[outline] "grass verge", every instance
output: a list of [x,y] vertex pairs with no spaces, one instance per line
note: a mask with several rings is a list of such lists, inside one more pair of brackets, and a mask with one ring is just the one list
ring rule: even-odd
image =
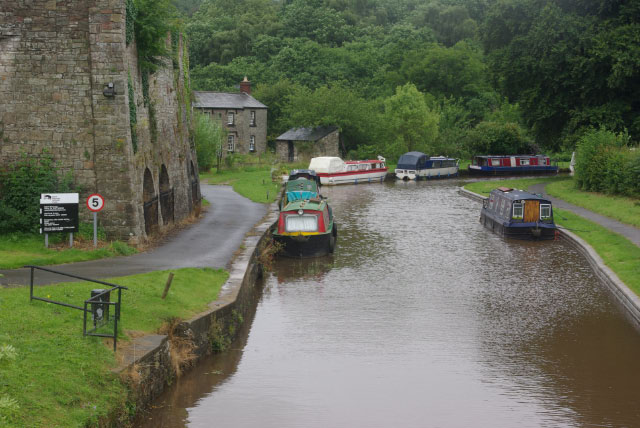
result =
[[[98,337],[82,337],[82,311],[38,301],[29,302],[29,288],[0,288],[0,400],[11,404],[0,408],[0,426],[21,427],[70,427],[91,426],[118,406],[125,406],[128,390],[123,381],[109,370],[117,365],[117,358],[108,342]],[[139,334],[156,332],[165,321],[176,318],[187,319],[207,308],[207,304],[217,298],[220,288],[229,276],[225,270],[186,268],[173,271],[175,275],[169,293],[163,301],[161,297],[168,275],[168,270],[106,280],[130,288],[123,292],[123,304],[120,324],[119,347],[129,340],[128,332]],[[38,287],[34,291],[36,295],[80,306],[90,295],[90,290],[97,288],[93,283],[77,282]]]
[[129,255],[135,253],[135,249],[122,242],[117,241],[110,243],[99,243],[98,249],[93,249],[93,240],[74,239],[74,248],[68,248],[68,238],[51,237],[50,248],[44,248],[44,237],[41,235],[16,233],[7,235],[0,235],[0,269],[12,269],[21,267],[28,264],[43,265],[59,264],[91,260],[122,255]]
[[640,248],[624,237],[569,211],[554,208],[554,219],[558,225],[573,232],[587,242],[598,254],[609,268],[613,270],[620,279],[632,290],[640,296]]
[[565,179],[564,177],[538,177],[534,178],[509,179],[501,180],[481,181],[464,184],[464,188],[473,192],[484,196],[488,196],[490,192],[500,186],[520,189],[525,190],[530,186],[540,183],[549,183]]
[[212,171],[200,174],[200,179],[206,179],[209,184],[224,184],[231,185],[235,192],[255,202],[262,203],[271,203],[275,201],[281,189],[281,181],[273,182],[271,174],[271,167],[253,167],[251,168],[239,168],[217,172]]
[[549,183],[545,189],[548,194],[570,203],[630,225],[640,228],[640,200],[623,196],[609,195],[593,192],[589,192],[576,189],[573,178],[569,177],[562,180],[557,180]]

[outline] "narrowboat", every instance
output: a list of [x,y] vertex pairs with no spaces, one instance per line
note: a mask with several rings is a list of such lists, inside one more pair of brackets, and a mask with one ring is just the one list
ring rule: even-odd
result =
[[334,221],[332,211],[326,200],[318,197],[305,200],[295,200],[288,203],[281,209],[278,220],[272,227],[272,233],[274,240],[282,245],[282,251],[285,256],[296,258],[316,257],[326,255],[334,252],[337,236],[337,226]]
[[298,179],[303,178],[314,181],[317,185],[318,189],[321,185],[321,181],[316,172],[316,171],[309,169],[295,169],[290,171],[287,181],[290,181]]
[[468,167],[469,174],[480,174],[491,175],[528,173],[526,174],[541,173],[558,173],[558,165],[551,165],[551,161],[549,157],[545,155],[485,155],[481,156],[474,156],[471,163]]
[[480,221],[486,227],[503,236],[522,239],[554,239],[557,234],[557,228],[554,222],[551,202],[537,195],[520,190],[504,187],[500,187],[491,191],[490,196],[483,201],[483,207],[481,211]]
[[306,200],[314,198],[323,198],[319,193],[319,188],[318,181],[305,178],[297,178],[291,179],[290,175],[290,179],[285,183],[280,201],[280,210],[290,202],[298,200]]
[[344,161],[338,157],[318,157],[312,158],[308,168],[314,170],[320,179],[322,185],[354,184],[376,182],[382,182],[386,177],[388,169],[385,158],[378,156],[377,160],[366,160]]
[[418,180],[422,178],[444,178],[458,175],[459,165],[459,160],[454,158],[450,158],[442,156],[431,157],[421,152],[414,151],[403,154],[399,159],[395,172],[396,178],[402,180]]

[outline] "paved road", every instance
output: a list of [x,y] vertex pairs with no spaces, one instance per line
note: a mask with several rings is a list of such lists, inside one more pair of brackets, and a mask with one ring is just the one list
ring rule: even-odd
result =
[[527,188],[530,192],[538,194],[543,194],[545,198],[550,199],[554,207],[571,211],[600,225],[627,238],[636,245],[640,247],[640,229],[620,222],[593,212],[581,207],[573,205],[563,200],[555,198],[544,192],[547,183],[540,183]]
[[[171,237],[165,243],[150,251],[126,257],[111,258],[61,265],[49,266],[53,269],[89,278],[104,278],[142,273],[158,270],[173,269],[185,267],[205,267],[224,268],[230,262],[231,258],[242,242],[245,235],[267,212],[267,205],[255,203],[237,194],[228,186],[217,186],[201,184],[202,195],[211,203],[200,220]],[[0,270],[0,285],[29,285],[30,269],[17,269],[15,270]],[[68,282],[70,278],[37,270],[34,282],[39,285],[57,282]]]

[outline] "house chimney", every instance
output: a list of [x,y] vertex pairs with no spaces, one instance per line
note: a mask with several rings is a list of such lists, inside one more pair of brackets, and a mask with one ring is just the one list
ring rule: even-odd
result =
[[249,95],[251,95],[251,82],[249,81],[248,80],[246,76],[245,76],[243,80],[243,81],[240,82],[240,91]]

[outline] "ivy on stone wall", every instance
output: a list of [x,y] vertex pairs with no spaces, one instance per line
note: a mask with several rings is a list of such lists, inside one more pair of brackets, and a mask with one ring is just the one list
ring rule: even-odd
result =
[[137,9],[134,0],[126,0],[126,44],[128,45],[134,40],[135,34],[135,22],[137,14]]
[[128,76],[128,87],[129,109],[130,121],[131,133],[132,145],[134,153],[138,152],[137,151],[137,130],[136,132],[137,124],[137,110],[135,102],[135,94],[132,80],[130,70]]
[[146,107],[148,107],[149,122],[150,134],[152,143],[156,144],[157,140],[157,120],[156,116],[155,105],[150,98],[149,91],[149,78],[150,74],[149,70],[142,70],[142,80],[143,102]]

